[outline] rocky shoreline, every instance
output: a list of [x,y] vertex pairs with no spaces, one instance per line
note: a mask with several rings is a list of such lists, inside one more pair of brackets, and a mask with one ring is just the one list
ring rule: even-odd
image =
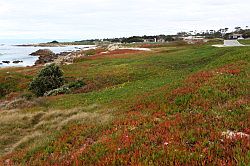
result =
[[82,50],[75,51],[63,52],[56,54],[50,50],[48,49],[41,49],[37,51],[30,54],[32,56],[39,56],[39,59],[35,62],[35,66],[38,65],[43,65],[49,63],[55,63],[59,65],[68,64],[74,63],[73,62],[75,58],[78,58],[84,56],[84,51]]
[[[72,64],[74,61],[74,59],[86,56],[95,56],[96,54],[100,55],[104,55],[112,52],[118,50],[125,50],[144,51],[150,51],[150,49],[146,48],[126,48],[116,44],[112,44],[105,47],[98,47],[94,49],[86,50],[81,50],[67,52],[63,52],[56,54],[50,50],[48,49],[41,49],[35,52],[30,54],[30,55],[35,56],[39,56],[39,58],[35,63],[35,65],[43,65],[49,63],[54,63],[60,65],[68,64]],[[98,51],[103,50],[100,52]]]
[[[88,50],[89,49],[94,49],[97,47],[93,45],[80,45],[60,44],[49,43],[47,44],[32,44],[14,45],[10,45],[6,46],[9,51],[5,52],[1,56],[0,64],[0,68],[17,67],[26,67],[32,66],[43,65],[49,63],[53,63],[64,64],[73,63],[73,59],[82,55],[84,51]],[[9,52],[11,53],[12,49],[16,49],[18,50],[14,53],[16,54],[20,54],[22,56],[15,56],[13,55],[9,56]],[[27,49],[25,48],[15,48],[19,46],[22,47],[27,47]],[[23,58],[23,57],[27,57],[28,58],[24,59]],[[28,48],[30,47],[35,47],[33,48]],[[60,48],[55,48],[55,47],[59,47]],[[27,51],[27,50],[31,50],[32,51]],[[35,48],[37,45],[37,49]],[[30,57],[33,56],[35,57]]]
[[[58,65],[66,65],[74,63],[74,60],[78,58],[85,57],[94,56],[100,56],[112,54],[118,54],[121,52],[126,53],[131,53],[134,51],[150,51],[150,49],[146,48],[141,48],[123,47],[122,45],[118,44],[109,44],[111,45],[93,47],[93,49],[90,48],[92,47],[85,47],[76,49],[78,50],[72,51],[67,51],[59,53],[55,53],[51,50],[47,48],[45,49],[40,49],[30,54],[30,56],[34,56],[38,57],[38,59],[34,64],[34,66],[38,66],[47,64],[54,63]],[[8,64],[12,63],[17,64],[24,62],[21,60],[16,60],[12,61],[4,61],[0,62],[0,65],[4,64]]]

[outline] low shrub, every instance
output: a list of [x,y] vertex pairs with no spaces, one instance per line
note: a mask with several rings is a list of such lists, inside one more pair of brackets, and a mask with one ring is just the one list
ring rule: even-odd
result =
[[55,96],[63,94],[67,94],[71,92],[73,90],[78,89],[86,85],[85,84],[82,80],[77,80],[76,82],[72,82],[59,88],[49,91],[44,94],[44,96]]
[[85,54],[87,56],[95,55],[96,54],[96,50],[95,49],[92,49],[90,50],[85,51],[84,55]]
[[39,73],[33,80],[30,84],[29,88],[32,92],[38,96],[43,96],[45,92],[50,91],[54,89],[56,89],[60,87],[64,84],[64,79],[62,70],[57,65],[53,64],[51,64],[42,69]]
[[21,98],[23,98],[27,100],[30,100],[35,96],[31,93],[25,93],[21,95]]
[[70,88],[66,86],[65,86],[58,88],[47,92],[43,95],[45,96],[57,96],[57,95],[70,93]]
[[86,85],[82,80],[77,80],[76,82],[72,82],[68,84],[68,87],[71,89],[77,89],[82,87]]
[[18,90],[16,86],[17,86],[17,82],[19,82],[14,78],[10,77],[6,77],[4,81],[1,81],[0,86],[0,98],[3,98],[4,97],[12,92],[16,92]]
[[8,95],[8,89],[9,89],[8,85],[4,84],[0,84],[0,98],[4,97],[7,93]]

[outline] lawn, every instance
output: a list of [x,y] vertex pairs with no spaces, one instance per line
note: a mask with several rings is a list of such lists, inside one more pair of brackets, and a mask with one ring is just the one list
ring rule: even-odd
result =
[[240,43],[246,45],[250,45],[250,39],[247,39],[243,40],[239,40]]
[[[215,48],[208,45],[165,45],[148,52],[144,52],[97,57],[93,58],[89,57],[77,60],[75,64],[62,66],[66,79],[71,80],[82,79],[87,85],[71,94],[50,97],[34,98],[28,101],[13,104],[15,109],[0,111],[0,164],[55,165],[246,165],[250,163],[250,144],[249,77],[249,63],[250,47]],[[20,68],[18,69],[0,69],[0,75],[1,86],[8,87],[2,96],[2,101],[13,98],[13,96],[24,95],[28,93],[28,84],[40,68]]]

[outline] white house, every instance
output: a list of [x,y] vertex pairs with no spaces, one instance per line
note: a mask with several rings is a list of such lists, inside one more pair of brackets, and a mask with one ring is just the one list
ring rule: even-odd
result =
[[162,38],[158,38],[157,41],[159,43],[165,43],[166,41],[166,40]]
[[229,39],[244,39],[242,34],[230,34],[229,37]]
[[151,38],[147,39],[144,39],[145,44],[146,43],[150,43],[157,42],[157,39],[155,38]]
[[195,43],[206,42],[206,41],[203,36],[187,36],[189,37],[185,37],[182,39],[188,43],[192,44]]

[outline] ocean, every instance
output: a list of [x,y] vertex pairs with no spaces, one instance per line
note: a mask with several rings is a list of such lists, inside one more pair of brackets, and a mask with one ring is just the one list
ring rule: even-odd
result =
[[[73,45],[61,47],[43,47],[23,46],[17,46],[9,44],[0,44],[0,67],[20,67],[33,66],[38,58],[37,56],[30,56],[30,54],[40,49],[49,49],[55,53],[59,53],[67,51],[74,51],[82,49],[85,50],[91,49],[96,47],[92,45]],[[14,64],[13,61],[23,61],[22,63]],[[2,62],[4,61],[10,61],[10,63],[9,64],[5,63]]]

